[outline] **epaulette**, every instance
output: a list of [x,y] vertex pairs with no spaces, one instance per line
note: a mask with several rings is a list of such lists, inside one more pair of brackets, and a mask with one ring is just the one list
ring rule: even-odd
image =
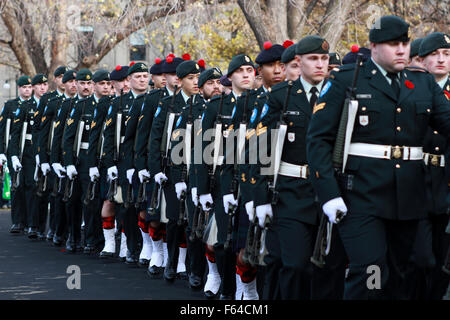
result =
[[[271,87],[271,93],[273,93],[287,87],[289,82],[290,81],[283,81],[283,82],[276,84],[275,85]],[[295,81],[289,80],[293,82]]]
[[350,64],[345,64],[339,67],[337,71],[336,70],[332,70],[336,72],[341,72],[350,70],[354,70],[355,66],[356,67],[355,63],[348,63]]
[[112,96],[108,95],[106,96],[102,96],[99,100],[98,104],[106,102],[109,102],[111,100]]
[[165,102],[170,100],[172,97],[173,96],[166,96],[162,98],[161,101],[161,102]]
[[409,66],[405,67],[406,70],[414,72],[418,72],[429,73],[428,70],[425,69],[420,67],[412,66]]
[[[220,100],[221,96],[222,95],[217,95],[209,99],[210,104],[211,103],[217,100],[217,101]],[[226,94],[224,97],[225,100],[226,96]]]

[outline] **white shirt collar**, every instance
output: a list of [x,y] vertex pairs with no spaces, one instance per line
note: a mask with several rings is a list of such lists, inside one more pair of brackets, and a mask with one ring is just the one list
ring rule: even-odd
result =
[[263,85],[262,87],[264,91],[264,92],[268,92],[268,89]]
[[444,88],[444,87],[447,82],[449,78],[448,74],[446,77],[438,82],[437,83],[443,90]]
[[237,100],[239,96],[233,91],[232,90],[233,97],[234,95],[235,100]]
[[[189,96],[182,90],[181,89],[181,93],[184,100],[187,105],[187,102],[190,97],[191,96]],[[195,94],[193,97],[193,104],[195,100]]]
[[60,90],[56,89],[58,95],[61,96],[65,93],[60,91],[58,91]]
[[138,96],[132,89],[130,90],[132,94],[134,99]]
[[174,92],[172,90],[171,91],[167,85],[166,88],[168,92],[169,96],[172,96]]
[[93,96],[96,103],[98,103],[100,98],[97,97],[95,93],[94,92]]
[[39,105],[40,99],[38,99],[34,94],[33,96],[34,100],[36,101],[37,105]]
[[[387,76],[387,74],[388,72],[386,70],[373,60],[372,56],[371,58],[372,62],[376,65],[384,77],[385,77],[389,84],[391,84],[392,79]],[[400,73],[399,71],[397,74],[397,78],[400,74]]]
[[310,84],[310,83],[303,79],[303,77],[300,77],[300,80],[305,91],[307,95],[310,94],[310,91],[313,86],[317,88],[317,89],[318,94],[321,90],[324,80],[322,80],[319,84],[315,85]]

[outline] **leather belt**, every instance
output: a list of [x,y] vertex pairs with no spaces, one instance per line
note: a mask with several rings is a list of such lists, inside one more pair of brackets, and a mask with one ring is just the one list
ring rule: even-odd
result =
[[424,153],[424,158],[423,158],[425,165],[430,165],[438,167],[445,167],[445,156],[443,155],[437,155],[428,153]]
[[415,160],[423,160],[423,147],[392,146],[388,145],[382,145],[363,143],[351,143],[349,149],[348,155],[367,157],[382,159],[392,159]]
[[281,161],[279,170],[279,174],[285,176],[293,177],[298,178],[307,179],[309,175],[309,170],[308,165],[296,165]]

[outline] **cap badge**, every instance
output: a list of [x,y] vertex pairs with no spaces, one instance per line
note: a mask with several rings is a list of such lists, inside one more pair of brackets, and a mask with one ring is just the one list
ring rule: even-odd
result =
[[329,51],[329,45],[327,41],[325,39],[322,44],[322,49],[327,51],[328,49]]
[[248,56],[245,56],[245,60],[247,63],[251,61],[250,60]]

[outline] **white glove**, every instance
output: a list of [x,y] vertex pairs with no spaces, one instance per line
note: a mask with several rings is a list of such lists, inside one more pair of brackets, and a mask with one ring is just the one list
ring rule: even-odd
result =
[[138,176],[141,184],[142,182],[143,184],[144,178],[150,178],[150,174],[148,170],[144,169],[143,169],[138,172]]
[[230,205],[234,205],[237,206],[237,200],[235,199],[233,194],[228,194],[223,196],[223,202],[226,215],[227,213],[228,215],[228,210]]
[[17,156],[12,156],[11,159],[12,160],[12,164],[14,171],[18,171],[18,170],[22,169],[22,166]]
[[111,181],[117,179],[118,175],[118,171],[116,166],[113,166],[107,169],[108,182],[109,181]]
[[[212,195],[210,194],[203,194],[205,195],[200,195],[199,200],[200,204],[201,204],[204,211],[206,211],[210,210],[210,206],[212,206],[213,202]],[[207,203],[211,204],[210,205],[208,208]]]
[[51,169],[50,170],[50,165],[47,163],[42,163],[41,166],[41,170],[44,176],[46,176]]
[[72,180],[74,179],[74,178],[78,173],[74,165],[69,165],[69,167],[68,165],[66,169],[67,171],[67,175],[71,181]]
[[160,172],[157,174],[156,174],[154,178],[155,182],[156,182],[161,185],[163,181],[167,181],[168,179],[166,175],[164,173]]
[[182,192],[187,190],[187,186],[186,183],[182,182],[179,182],[175,184],[175,189],[177,196],[178,200],[180,200]]
[[52,166],[53,169],[59,178],[62,178],[63,177],[62,173],[66,173],[66,170],[62,167],[60,163],[53,163]]
[[347,212],[347,208],[342,198],[341,197],[337,197],[328,201],[324,204],[322,208],[324,212],[328,217],[330,222],[335,223],[337,223],[336,218],[336,214],[338,210],[343,211],[344,215],[345,216]]
[[37,163],[35,167],[34,177],[33,177],[35,182],[37,182],[39,180],[38,177],[39,167]]
[[265,205],[260,205],[256,207],[256,215],[258,219],[259,226],[262,228],[264,227],[264,223],[267,215],[268,216],[271,218],[273,217],[272,207],[271,204],[263,204]]
[[40,159],[38,154],[36,154],[35,157],[36,165],[40,166],[39,165],[40,163]]
[[193,202],[195,206],[198,206],[198,202],[197,187],[195,187],[191,189],[192,202]]
[[5,154],[0,154],[0,161],[2,164],[2,165],[6,164],[7,160],[7,158]]
[[92,182],[97,178],[99,178],[100,174],[99,175],[99,171],[97,167],[92,167],[90,168],[89,169],[89,174],[91,182]]
[[252,201],[250,201],[246,203],[245,206],[246,211],[249,218],[249,221],[252,222],[254,218],[255,212],[254,206],[254,202]]
[[126,172],[127,179],[130,185],[131,183],[132,185],[132,181],[135,170],[134,168],[130,168],[132,169],[128,169]]

